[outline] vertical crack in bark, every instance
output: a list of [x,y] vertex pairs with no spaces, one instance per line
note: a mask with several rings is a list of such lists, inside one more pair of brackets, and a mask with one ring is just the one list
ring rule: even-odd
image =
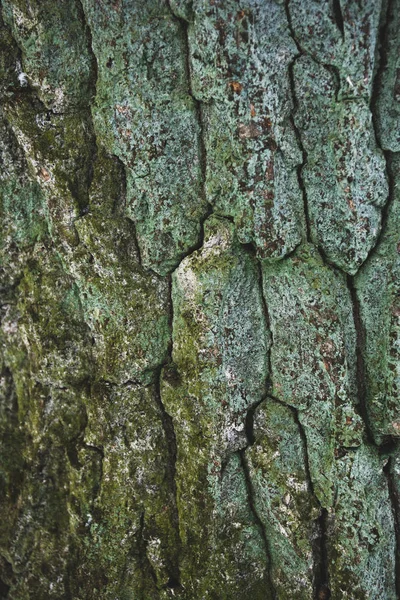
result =
[[202,247],[204,240],[204,223],[213,212],[213,208],[211,204],[207,199],[206,186],[207,164],[207,153],[205,141],[205,119],[201,101],[193,94],[190,58],[189,29],[189,23],[174,13],[169,0],[167,0],[168,7],[173,17],[180,25],[184,41],[185,55],[185,70],[188,88],[188,94],[193,100],[196,117],[199,129],[198,142],[198,154],[201,167],[202,185],[202,195],[206,208],[204,213],[200,220],[200,229],[198,242],[188,249],[182,257],[176,268],[178,268],[183,259]]
[[155,398],[161,414],[163,428],[167,444],[169,455],[168,459],[169,471],[168,475],[169,483],[172,489],[173,497],[173,516],[174,526],[177,533],[177,538],[179,542],[176,555],[176,563],[173,567],[167,587],[173,589],[181,587],[180,578],[180,559],[182,551],[182,544],[180,534],[180,521],[177,495],[176,472],[177,448],[177,443],[174,425],[172,416],[168,413],[162,401],[161,386],[162,371],[164,366],[172,363],[173,343],[173,322],[174,318],[172,292],[172,274],[168,275],[169,293],[169,314],[168,319],[171,335],[168,350],[168,357],[164,363],[155,371]]
[[290,35],[294,42],[298,51],[298,53],[293,59],[289,65],[288,70],[290,89],[293,105],[293,110],[290,119],[297,142],[299,148],[302,156],[302,162],[297,167],[297,177],[303,200],[306,240],[312,242],[307,193],[302,173],[308,159],[307,153],[305,149],[302,141],[300,132],[296,124],[294,115],[298,109],[298,102],[295,89],[294,67],[297,59],[302,56],[304,52],[296,38],[293,27],[289,7],[290,0],[285,0],[285,11]]
[[[117,163],[120,170],[121,178],[121,196],[115,200],[112,210],[112,214],[115,216],[124,216],[131,225],[137,257],[137,260],[140,266],[144,269],[142,259],[141,249],[137,232],[137,223],[128,216],[126,216],[127,198],[127,177],[125,164],[123,162],[115,153],[111,156]],[[157,278],[159,275],[149,268],[144,270],[153,273]]]
[[298,55],[296,56],[294,60],[305,53],[296,37],[293,26],[291,16],[290,9],[289,4],[290,6],[290,0],[285,0],[284,6],[290,35],[292,38],[296,46],[298,51]]
[[203,187],[205,184],[206,154],[206,149],[204,141],[204,125],[201,102],[193,93],[190,59],[189,28],[189,23],[174,13],[169,0],[167,0],[168,7],[174,19],[179,23],[182,33],[184,43],[185,59],[185,71],[188,88],[188,93],[193,100],[197,116],[197,119],[200,131],[199,140],[199,153],[203,176]]
[[395,534],[395,586],[397,598],[400,598],[400,516],[400,498],[394,481],[395,475],[394,470],[393,457],[389,457],[388,461],[383,470],[387,478],[389,496],[393,515]]
[[314,547],[314,556],[317,556],[319,560],[315,569],[315,600],[328,600],[331,596],[329,585],[329,569],[327,545],[328,537],[327,530],[328,512],[325,508],[321,508],[321,513],[317,523],[319,536],[316,541]]
[[271,352],[273,341],[270,325],[270,318],[268,308],[263,290],[263,283],[262,268],[260,260],[256,256],[256,251],[253,245],[246,245],[245,249],[254,257],[258,273],[258,281],[266,329],[270,336],[270,346],[267,355],[267,374],[265,384],[266,391],[264,396],[257,402],[250,406],[246,413],[245,426],[245,432],[247,443],[246,447],[240,450],[239,454],[246,483],[248,501],[251,512],[262,537],[267,561],[266,568],[268,575],[268,591],[270,599],[277,600],[277,592],[273,580],[272,570],[273,566],[272,560],[271,545],[267,535],[266,528],[258,512],[256,507],[254,490],[246,457],[246,450],[255,444],[254,423],[254,417],[256,409],[264,402],[268,399],[268,392],[272,384]]
[[[98,70],[99,72],[97,58],[93,46],[93,42],[91,30],[87,20],[83,5],[82,0],[78,0],[82,22],[84,23],[88,37],[88,48],[93,60],[94,70],[94,85],[93,83],[94,92],[92,102],[91,109],[93,112],[93,104],[97,94]],[[124,214],[127,203],[127,179],[126,166],[117,154],[112,155],[117,162],[121,171],[121,185],[122,189],[121,198],[114,203],[113,212],[115,215]],[[140,266],[143,266],[140,246],[137,231],[136,223],[128,217],[125,217],[133,224],[134,230],[134,236],[138,259]],[[97,148],[97,138],[93,121],[93,113],[92,115],[92,125],[95,138],[96,150]],[[150,271],[154,273],[151,269],[146,269]]]
[[[265,401],[267,396],[265,394],[261,399],[250,406],[247,411],[245,421],[245,432],[247,443],[245,447],[238,452],[245,479],[248,499],[249,507],[262,538],[267,561],[265,569],[267,576],[269,597],[275,600],[277,600],[277,593],[273,582],[272,571],[272,562],[271,549],[265,526],[257,510],[254,497],[254,490],[246,458],[246,450],[255,443],[254,426],[254,415],[257,408]],[[256,257],[256,252],[253,245],[246,245],[246,249],[253,257],[256,265],[258,276],[258,282],[265,322],[266,331],[270,332],[270,322],[268,310],[263,291],[262,269],[260,261]],[[266,393],[270,384],[271,372],[270,355],[272,342],[267,355],[267,374],[265,383]]]
[[328,560],[327,537],[327,523],[328,513],[326,509],[322,507],[315,493],[310,468],[307,438],[303,427],[300,421],[298,409],[291,407],[301,437],[303,450],[303,458],[310,492],[317,501],[320,508],[320,518],[316,521],[317,537],[312,543],[314,570],[314,588],[315,600],[328,600],[330,597]]
[[257,408],[265,401],[266,401],[267,397],[263,397],[262,399],[252,405],[248,410],[246,414],[245,423],[245,432],[247,441],[247,445],[245,449],[246,449],[250,446],[254,445],[255,441],[254,430],[254,415]]
[[389,188],[387,201],[381,210],[381,225],[380,230],[374,245],[370,250],[363,264],[367,264],[370,259],[374,254],[380,243],[386,229],[387,220],[389,209],[393,201],[394,189],[394,180],[392,166],[392,152],[383,148],[380,136],[377,113],[377,107],[379,96],[379,92],[384,71],[388,63],[389,23],[393,17],[394,5],[393,0],[387,0],[387,2],[383,2],[381,21],[381,28],[379,34],[379,40],[378,49],[376,53],[379,57],[378,64],[373,83],[370,104],[370,108],[377,146],[382,152],[384,156],[386,164],[386,174]]
[[[100,469],[98,483],[92,500],[93,504],[99,496],[101,491],[104,467],[103,468],[105,454],[102,446],[91,444],[85,442],[85,435],[89,420],[87,411],[85,406],[85,417],[81,427],[77,435],[69,443],[66,448],[66,452],[71,465],[76,469],[79,470],[84,466],[79,462],[78,448],[85,449],[96,454],[99,458],[99,465]],[[87,391],[90,397],[92,391],[92,386],[90,380],[87,383]],[[62,390],[67,388],[58,388]]]
[[92,33],[87,19],[82,0],[77,0],[77,8],[82,22],[86,31],[88,42],[87,46],[89,53],[92,57],[93,69],[94,72],[93,77],[93,87],[94,93],[93,92],[92,104],[97,94],[98,68],[97,58],[93,48],[93,42]]
[[2,600],[6,600],[8,597],[9,592],[11,588],[11,586],[7,584],[1,579],[0,580],[0,598],[1,596]]
[[383,150],[379,132],[379,128],[377,124],[377,107],[380,88],[384,71],[388,64],[389,25],[390,22],[393,17],[394,5],[394,0],[383,0],[382,5],[382,9],[380,21],[380,28],[377,47],[375,53],[375,59],[377,63],[372,89],[370,104],[370,108],[378,146]]
[[92,148],[92,160],[90,161],[87,179],[87,201],[86,206],[83,206],[80,211],[80,217],[81,217],[88,213],[90,204],[89,197],[90,187],[91,187],[94,175],[94,170],[93,166],[96,160],[98,149],[97,138],[94,126],[92,110],[92,107],[97,94],[98,68],[97,58],[93,49],[93,42],[91,29],[87,20],[83,5],[82,0],[77,0],[76,5],[81,21],[84,27],[87,39],[87,48],[92,60],[93,75],[91,85],[93,93],[90,103],[90,129],[93,136]]
[[334,19],[338,29],[339,30],[343,40],[344,38],[344,28],[343,15],[342,13],[340,0],[333,0],[332,3],[332,8]]
[[322,507],[320,502],[315,493],[313,481],[311,476],[307,438],[302,424],[299,418],[299,411],[296,407],[292,406],[268,393],[268,397],[275,402],[289,409],[292,413],[298,428],[303,450],[303,459],[307,480],[309,493],[314,497],[320,508],[320,515],[316,522],[317,537],[313,541],[312,545],[314,569],[314,600],[328,600],[331,594],[329,586],[328,550],[327,547],[327,529],[328,511]]
[[[303,176],[303,170],[308,161],[308,155],[302,140],[300,131],[297,126],[295,120],[295,115],[299,107],[295,89],[295,84],[294,67],[298,59],[303,56],[310,56],[314,62],[329,70],[335,80],[336,88],[335,93],[337,101],[340,90],[340,78],[339,69],[333,65],[324,63],[317,59],[314,55],[310,54],[303,49],[295,34],[290,11],[290,0],[285,0],[285,11],[288,25],[289,33],[296,46],[298,53],[293,59],[289,65],[288,70],[291,94],[293,105],[293,111],[290,119],[300,151],[302,155],[302,162],[297,168],[297,174],[298,182],[303,198],[304,213],[306,230],[306,240],[310,243],[314,243],[312,232],[310,215],[307,192]],[[340,10],[340,16],[339,22],[343,28],[343,18]],[[336,13],[335,17],[337,20],[338,16]],[[340,9],[340,2],[338,1]]]
[[365,336],[365,331],[360,312],[360,305],[353,277],[347,274],[347,286],[349,291],[352,304],[353,315],[353,319],[356,335],[356,375],[357,395],[359,412],[363,420],[368,441],[371,445],[375,445],[374,437],[370,425],[367,406],[367,390],[365,378],[366,370],[364,360]]
[[[273,337],[271,327],[270,317],[268,308],[264,293],[263,286],[263,281],[262,266],[260,260],[255,257],[258,272],[259,285],[262,304],[263,311],[265,320],[266,329],[269,334],[270,338],[270,345],[269,349],[267,353],[267,371],[266,390],[266,394],[272,387],[272,365],[271,356],[273,344]],[[255,251],[253,247],[253,252],[255,256]]]
[[174,311],[173,300],[172,296],[173,288],[173,277],[171,273],[168,277],[168,283],[169,303],[169,307],[168,322],[170,329],[171,334],[170,336],[170,340],[168,348],[168,360],[171,364],[173,360],[173,333]]
[[[272,561],[270,543],[267,536],[265,525],[259,515],[255,504],[253,484],[252,483],[248,466],[245,455],[246,449],[254,443],[254,434],[252,431],[248,439],[248,445],[243,449],[239,451],[239,453],[241,464],[245,478],[249,507],[261,536],[263,541],[267,562],[265,568],[265,572],[267,573],[268,587],[268,598],[275,600],[277,600],[277,593],[273,582],[272,573]],[[246,435],[248,434],[247,427],[246,429]]]
[[155,398],[161,414],[163,431],[166,439],[169,456],[168,461],[169,468],[168,477],[169,483],[172,489],[173,497],[173,516],[174,526],[177,533],[177,538],[179,542],[176,554],[176,560],[171,569],[169,583],[168,587],[175,588],[181,587],[180,578],[180,557],[182,548],[180,535],[179,512],[177,498],[176,472],[177,446],[176,436],[172,416],[166,410],[162,401],[161,390],[161,384],[162,366],[160,366],[155,373]]

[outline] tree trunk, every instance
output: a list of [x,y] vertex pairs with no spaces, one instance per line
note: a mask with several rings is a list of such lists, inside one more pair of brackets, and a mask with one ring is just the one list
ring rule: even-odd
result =
[[400,506],[399,294],[400,160],[400,0],[133,0],[2,0],[1,40],[1,305],[0,598],[10,600],[325,600],[394,600],[400,593],[399,532]]

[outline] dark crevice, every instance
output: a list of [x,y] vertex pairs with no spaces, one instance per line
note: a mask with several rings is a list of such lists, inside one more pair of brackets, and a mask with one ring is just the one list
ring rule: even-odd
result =
[[177,452],[177,441],[172,416],[166,410],[162,401],[161,388],[162,366],[155,372],[155,399],[161,415],[162,425],[167,444],[168,452],[168,465],[169,469],[168,476],[169,484],[172,490],[174,500],[173,505],[173,520],[176,533],[177,531],[178,548],[176,548],[176,559],[175,564],[171,565],[170,580],[176,583],[171,587],[180,587],[180,574],[179,559],[181,552],[180,527],[179,524],[179,514],[177,500],[176,468]]
[[86,442],[82,442],[82,445],[84,448],[94,452],[98,454],[103,461],[104,458],[104,452],[102,448],[100,447],[85,443]]
[[373,82],[370,104],[370,108],[375,131],[375,135],[379,146],[382,150],[382,146],[379,133],[379,127],[377,121],[377,107],[383,75],[388,64],[389,29],[390,22],[393,18],[394,4],[394,0],[384,0],[382,4],[382,10],[380,22],[380,28],[376,53],[376,58],[377,66]]
[[112,212],[113,216],[116,217],[120,216],[125,217],[130,224],[131,224],[135,248],[139,265],[147,272],[150,272],[158,276],[155,272],[150,269],[143,267],[141,249],[138,237],[137,228],[137,224],[131,217],[126,215],[127,205],[127,176],[126,167],[122,160],[116,154],[112,154],[112,158],[116,163],[120,172],[121,191],[119,197],[116,197],[113,205]]
[[307,438],[302,424],[299,418],[299,411],[291,406],[302,442],[305,469],[310,492],[317,501],[320,507],[320,516],[316,523],[317,537],[313,540],[312,547],[315,578],[314,583],[315,600],[328,600],[330,597],[328,560],[327,541],[327,522],[328,514],[326,509],[322,507],[315,493],[313,481],[311,476]]
[[6,600],[8,597],[9,592],[11,588],[10,587],[10,586],[0,579],[0,600]]
[[[100,446],[94,446],[96,445],[86,443],[84,439],[87,426],[89,421],[87,412],[85,409],[85,417],[81,425],[79,433],[71,440],[66,449],[66,452],[71,465],[76,469],[79,470],[84,466],[80,463],[78,451],[81,447],[93,453],[99,457],[99,472],[98,485],[96,486],[95,497],[93,500],[99,495],[102,483],[103,475],[104,449]],[[87,391],[90,396],[91,390],[90,384],[87,381],[86,384],[88,387]]]
[[285,0],[285,11],[289,29],[289,33],[295,44],[299,54],[295,56],[289,68],[290,69],[298,58],[302,56],[307,56],[313,60],[317,64],[327,69],[333,76],[335,80],[336,84],[336,99],[338,99],[340,88],[340,75],[338,67],[332,64],[322,62],[313,54],[304,50],[301,45],[295,34],[294,28],[292,22],[289,6],[291,0]]
[[328,562],[327,553],[327,524],[328,514],[326,509],[322,507],[320,502],[315,492],[310,468],[308,446],[307,438],[302,424],[299,417],[299,411],[296,407],[292,406],[268,393],[267,401],[269,399],[283,406],[291,411],[298,428],[299,434],[302,442],[303,454],[303,459],[307,480],[309,492],[314,497],[320,508],[320,517],[315,521],[316,529],[316,537],[312,542],[313,559],[315,579],[314,580],[314,600],[326,600],[330,599],[329,578]]
[[307,162],[307,154],[302,141],[299,129],[297,128],[294,115],[298,109],[298,103],[295,88],[294,67],[297,59],[305,53],[301,47],[295,35],[289,7],[290,0],[285,0],[285,11],[290,35],[296,46],[298,53],[291,62],[288,67],[288,72],[291,96],[293,103],[293,111],[290,120],[297,142],[299,148],[302,155],[302,163],[297,166],[297,176],[299,187],[301,191],[303,199],[304,213],[306,232],[306,238],[308,242],[311,242],[311,231],[309,218],[308,201],[307,194],[302,174],[302,170]]
[[[273,582],[272,571],[272,560],[271,549],[265,527],[257,511],[254,498],[254,491],[245,454],[247,449],[255,443],[254,424],[254,416],[257,409],[266,399],[265,395],[257,402],[251,405],[247,411],[245,421],[245,433],[247,442],[246,447],[238,451],[245,478],[248,501],[251,512],[262,537],[267,561],[266,568],[266,579],[268,586],[268,597],[277,600],[277,593]],[[255,262],[258,274],[258,282],[267,333],[270,331],[270,320],[267,305],[263,291],[262,267],[260,262],[256,257],[256,251],[253,244],[246,245],[246,251],[250,253],[253,257]],[[267,356],[267,377],[265,383],[266,391],[268,390],[271,374],[271,344]]]
[[[284,7],[290,35],[294,42],[298,51],[298,56],[305,54],[305,53],[296,37],[291,17],[289,5],[290,4],[290,0],[285,0]],[[294,60],[296,60],[296,56]]]
[[83,5],[82,0],[77,0],[77,6],[78,12],[80,16],[81,21],[84,26],[87,37],[87,48],[92,58],[93,72],[93,81],[92,86],[93,90],[92,103],[96,96],[97,92],[98,70],[98,65],[96,56],[93,47],[93,42],[92,33],[89,25],[87,20]]
[[169,0],[166,1],[174,19],[180,24],[183,36],[185,57],[185,71],[188,88],[188,93],[193,100],[197,116],[197,120],[200,131],[199,138],[199,156],[202,167],[203,181],[203,190],[204,200],[206,201],[204,185],[205,185],[206,175],[206,166],[207,162],[206,157],[206,149],[204,141],[204,118],[201,101],[197,99],[193,92],[190,58],[189,29],[189,23],[185,20],[174,13],[171,7]]
[[87,48],[92,60],[92,70],[93,74],[91,80],[92,96],[90,100],[90,126],[93,137],[91,152],[91,160],[89,160],[89,164],[87,178],[87,206],[84,206],[81,210],[80,216],[83,216],[88,213],[90,208],[89,195],[94,176],[94,166],[98,153],[98,149],[97,138],[94,126],[92,109],[97,93],[98,67],[97,58],[93,49],[93,41],[91,29],[87,21],[86,16],[82,2],[82,0],[77,0],[77,8],[81,21],[84,26],[87,39]]
[[173,290],[173,284],[172,275],[169,275],[168,278],[169,305],[168,320],[168,324],[170,328],[170,339],[168,348],[168,352],[169,362],[172,363],[173,347],[173,329],[174,315],[173,296],[172,298]]
[[317,248],[319,254],[321,258],[324,265],[338,274],[344,275],[347,277],[348,273],[344,271],[336,264],[330,259],[328,257],[325,251],[319,242],[318,244],[315,244]]
[[386,173],[388,181],[388,197],[387,201],[381,210],[381,223],[379,232],[374,245],[370,250],[361,267],[369,263],[370,259],[374,256],[380,245],[386,230],[388,217],[391,206],[393,202],[395,186],[395,183],[392,166],[392,152],[384,150],[383,151],[386,163]]
[[309,489],[310,493],[312,493],[319,503],[317,496],[315,495],[313,483],[310,470],[307,438],[302,424],[299,418],[299,410],[293,406],[288,404],[282,400],[268,393],[268,398],[273,401],[283,406],[291,411],[293,415],[295,421],[298,427],[300,437],[302,441],[303,453],[303,457],[308,484]]
[[[113,215],[117,216],[126,214],[127,202],[127,183],[126,168],[120,157],[113,153],[113,158],[117,161],[121,171],[121,194],[120,198],[116,198],[113,207]],[[139,265],[146,271],[154,273],[151,269],[146,269],[143,266],[142,256],[137,229],[137,223],[130,216],[126,216],[126,218],[132,226],[133,239],[134,239],[137,258]]]
[[263,277],[262,266],[261,262],[257,259],[258,274],[259,282],[259,286],[263,311],[265,322],[266,330],[270,337],[270,346],[266,356],[267,364],[267,373],[266,390],[266,394],[272,387],[272,365],[271,356],[273,344],[273,338],[271,326],[271,322],[268,307],[264,293],[263,284]]
[[[88,119],[92,138],[90,145],[88,166],[86,175],[84,199],[77,190],[75,194],[71,184],[69,187],[72,195],[76,200],[79,206],[79,216],[83,218],[89,211],[90,204],[89,197],[90,188],[92,184],[94,176],[94,165],[97,158],[98,150],[97,139],[94,127],[92,114],[90,110]],[[91,82],[92,96],[89,104],[93,104],[97,91],[98,69],[97,60],[93,50],[92,37],[91,31],[87,22],[82,2],[81,0],[77,0],[76,5],[81,22],[84,27],[87,40],[87,48],[92,60],[92,71]],[[76,109],[79,111],[79,107]]]
[[262,399],[250,406],[246,414],[245,423],[245,433],[247,441],[247,447],[254,445],[255,441],[254,428],[254,416],[255,412],[260,405],[267,399],[262,397]]
[[395,485],[394,461],[392,457],[390,457],[383,470],[387,478],[389,496],[394,520],[395,538],[395,585],[397,598],[400,598],[400,499],[396,484]]
[[254,491],[245,455],[246,448],[239,451],[240,459],[245,478],[249,507],[261,536],[263,541],[267,561],[266,568],[266,578],[268,585],[268,594],[267,598],[271,598],[273,600],[277,600],[278,596],[272,578],[272,561],[270,545],[263,522],[258,514],[255,504],[254,497]]
[[344,38],[344,25],[343,16],[341,8],[340,0],[333,0],[332,3],[332,9],[335,22],[339,31],[340,31],[342,38]]
[[207,199],[206,187],[207,155],[205,140],[205,119],[201,101],[196,98],[193,92],[190,59],[189,30],[189,23],[182,18],[176,15],[172,9],[169,1],[167,0],[167,4],[174,18],[180,25],[184,42],[185,64],[185,70],[188,88],[188,95],[192,98],[196,115],[197,123],[199,128],[198,141],[198,154],[201,166],[202,182],[202,189],[201,193],[204,206],[204,211],[200,221],[200,232],[198,241],[194,244],[180,257],[178,262],[174,269],[178,268],[183,259],[202,247],[204,242],[204,223],[213,212],[213,208]]
[[293,72],[296,58],[288,67],[290,85],[293,102],[293,113],[290,118],[291,122],[298,146],[302,155],[302,163],[298,165],[296,169],[297,173],[297,178],[303,201],[306,232],[306,240],[311,243],[312,242],[311,233],[311,229],[307,193],[303,177],[303,169],[307,163],[308,159],[308,156],[302,141],[300,132],[296,125],[294,115],[298,109],[298,104],[295,91],[294,72]]
[[376,142],[384,156],[386,164],[386,172],[388,183],[388,197],[384,206],[381,210],[381,225],[380,230],[374,245],[370,250],[363,264],[367,264],[375,252],[378,247],[386,229],[388,213],[393,200],[394,190],[394,179],[392,167],[392,153],[382,147],[382,142],[380,138],[379,124],[377,115],[378,111],[377,107],[383,75],[388,63],[389,27],[390,22],[393,18],[394,4],[394,0],[388,0],[382,4],[381,25],[379,35],[379,42],[377,46],[378,66],[376,70],[373,83],[370,103],[370,107]]
[[304,428],[299,418],[299,410],[293,407],[290,407],[294,416],[295,421],[298,427],[300,437],[302,441],[303,453],[304,464],[310,492],[316,499],[317,497],[315,493],[313,481],[311,475],[309,460],[308,445],[307,439]]
[[385,458],[390,458],[391,456],[399,451],[399,440],[391,436],[386,436],[384,441],[379,447],[379,453],[380,457]]
[[290,15],[288,6],[289,2],[286,2],[286,12],[291,36],[295,42],[299,52],[288,66],[288,72],[291,96],[293,103],[293,111],[290,120],[296,139],[299,148],[302,156],[302,163],[298,165],[296,169],[299,188],[300,188],[303,200],[305,225],[306,229],[306,238],[308,242],[311,242],[311,231],[309,215],[308,200],[307,193],[302,173],[303,169],[307,162],[308,157],[302,141],[300,132],[296,124],[294,116],[298,109],[298,103],[295,88],[294,68],[296,61],[303,53],[295,38],[290,19]]
[[[340,74],[339,68],[337,66],[324,63],[319,63],[329,71],[334,80],[335,84],[335,99],[337,103],[351,102],[357,98],[351,97],[339,97],[341,89]],[[319,61],[314,61],[317,62]]]
[[[74,177],[77,169],[71,171],[71,176],[67,182],[67,186],[72,198],[74,201],[78,216],[72,219],[72,228],[75,239],[75,245],[79,245],[79,236],[75,226],[75,222],[86,215],[89,211],[89,191],[93,178],[93,165],[97,155],[97,143],[93,125],[93,120],[90,110],[87,111],[87,121],[86,118],[86,110],[84,106],[72,106],[60,111],[49,108],[41,98],[37,89],[33,88],[28,83],[13,94],[16,100],[24,98],[29,103],[32,114],[58,117],[82,113],[89,129],[91,139],[88,143],[88,152],[89,158],[86,173],[82,175],[82,179]],[[26,149],[21,145],[15,133],[14,127],[7,114],[7,105],[10,105],[10,100],[2,106],[5,121],[13,132],[19,146],[24,154],[28,169],[32,173],[33,180],[37,180],[37,173],[33,167],[29,163]],[[13,41],[17,54],[17,62],[22,65],[23,59],[23,49],[19,44],[13,33],[12,28],[7,25],[2,21],[5,27]],[[88,28],[85,23],[83,11],[80,0],[77,1],[77,9],[81,16],[81,20],[87,30]],[[95,91],[97,76],[97,64],[94,55],[93,56],[94,82],[93,87]],[[88,45],[89,54],[92,54],[90,46]],[[84,164],[84,158],[81,163]]]
[[315,593],[314,600],[328,600],[331,596],[329,585],[329,572],[328,553],[327,549],[328,545],[328,513],[326,509],[322,507],[320,516],[317,522],[318,532],[318,538],[315,540],[313,549],[314,557],[318,558],[315,564]]
[[370,444],[375,445],[374,437],[370,425],[367,406],[367,391],[365,377],[366,373],[364,361],[365,335],[365,331],[360,312],[360,304],[357,294],[357,290],[354,284],[354,278],[347,274],[347,286],[350,294],[352,305],[354,323],[356,335],[356,371],[357,393],[358,405],[359,411],[364,423],[367,439]]
[[137,232],[137,224],[131,217],[126,215],[127,205],[127,176],[125,164],[123,162],[115,153],[111,156],[117,164],[120,172],[121,184],[121,192],[119,198],[116,197],[113,206],[112,211],[113,217],[124,216],[132,226],[133,230],[132,230],[138,263],[147,272],[151,272],[157,275],[150,269],[145,269],[143,266],[141,251],[140,245]]
[[1,572],[0,581],[0,600],[7,600],[10,591],[12,586],[15,581],[15,575],[13,567],[11,563],[2,555],[0,555],[0,574]]
[[196,243],[189,247],[186,252],[181,255],[177,263],[172,272],[176,270],[180,265],[183,260],[188,256],[189,256],[196,251],[201,249],[203,247],[205,234],[204,228],[204,224],[209,217],[213,214],[213,207],[209,204],[207,209],[205,213],[200,220],[200,226],[199,237]]
[[166,584],[166,587],[170,589],[176,589],[181,587],[181,585],[178,579],[177,579],[172,576],[170,576],[170,577]]

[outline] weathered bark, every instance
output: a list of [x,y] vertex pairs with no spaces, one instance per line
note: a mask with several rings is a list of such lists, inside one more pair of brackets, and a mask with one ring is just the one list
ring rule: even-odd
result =
[[10,600],[161,600],[166,598],[232,600],[395,600],[400,594],[400,362],[400,241],[400,0],[2,0],[0,39],[1,101],[1,237],[0,598]]

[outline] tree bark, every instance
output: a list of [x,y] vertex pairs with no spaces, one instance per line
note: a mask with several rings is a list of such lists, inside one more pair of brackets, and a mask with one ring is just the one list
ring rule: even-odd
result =
[[400,594],[400,396],[400,258],[400,0],[2,0],[0,29],[1,113],[1,290],[0,599],[5,600],[243,600],[395,600]]

